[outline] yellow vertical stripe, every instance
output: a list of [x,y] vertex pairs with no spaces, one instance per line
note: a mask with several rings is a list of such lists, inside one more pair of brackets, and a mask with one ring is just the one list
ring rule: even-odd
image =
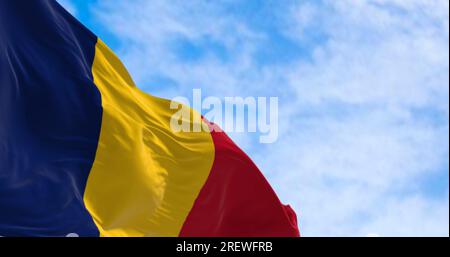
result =
[[[174,133],[170,128],[170,119],[176,110],[169,109],[170,101],[154,97],[141,92],[135,85],[122,63],[100,39],[96,46],[96,52],[92,70],[95,83],[101,93],[103,112],[101,131],[96,157],[88,179],[84,197],[85,204],[92,216],[102,236],[177,236],[193,204],[208,176],[214,159],[214,146],[210,133],[206,132],[189,133],[185,132]],[[199,116],[197,112],[192,111],[191,115]]]

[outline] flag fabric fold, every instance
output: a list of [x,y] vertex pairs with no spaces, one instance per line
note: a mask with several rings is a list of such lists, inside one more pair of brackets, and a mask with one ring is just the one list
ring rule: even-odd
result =
[[[0,1],[0,222],[0,236],[62,236],[72,233],[85,236],[299,236],[295,214],[290,207],[283,205],[261,173],[248,156],[242,151],[222,132],[213,131],[195,132],[174,132],[170,127],[170,119],[176,111],[170,108],[171,101],[145,94],[137,88],[121,61],[105,44],[53,0],[16,1]],[[191,123],[200,122],[212,129],[215,125],[203,120],[195,110],[191,110]]]

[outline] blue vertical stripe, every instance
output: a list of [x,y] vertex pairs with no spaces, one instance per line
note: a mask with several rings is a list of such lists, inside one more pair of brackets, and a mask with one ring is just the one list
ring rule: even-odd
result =
[[83,203],[83,195],[87,179],[94,160],[100,132],[102,112],[100,94],[93,82],[91,68],[94,57],[97,37],[85,28],[53,0],[1,0],[0,5],[0,157],[0,236],[63,236],[73,232],[83,236],[98,236],[98,231]]

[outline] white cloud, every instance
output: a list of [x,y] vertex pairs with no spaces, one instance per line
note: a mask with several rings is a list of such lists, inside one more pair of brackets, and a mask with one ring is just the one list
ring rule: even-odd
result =
[[[156,0],[158,1],[136,1],[131,5],[125,1],[111,3],[107,1],[99,3],[96,13],[100,20],[126,43],[120,53],[123,59],[138,84],[145,84],[154,77],[165,77],[172,80],[182,86],[175,89],[162,89],[156,85],[144,85],[143,87],[166,97],[189,93],[194,88],[208,89],[210,94],[223,95],[233,95],[242,90],[240,84],[245,82],[249,76],[257,76],[253,70],[251,56],[258,41],[264,40],[262,35],[249,29],[245,24],[228,16],[218,2],[204,1],[175,1],[171,2]],[[197,47],[201,47],[203,43],[212,44],[226,53],[231,59],[223,62],[215,53],[206,52],[202,58],[193,62],[182,62],[174,50],[174,45],[181,41],[190,43]]]
[[[361,228],[361,233],[366,233],[369,231],[377,231],[377,234],[385,236],[410,236],[414,235],[431,236],[441,236],[448,237],[449,217],[449,207],[441,201],[432,201],[417,196],[413,196],[405,199],[390,199],[382,205],[383,208],[378,210],[379,215],[372,219]],[[448,196],[445,201],[449,201]]]
[[[325,40],[314,48],[312,61],[301,61],[289,71],[289,84],[297,93],[296,111],[287,117],[285,138],[275,147],[268,148],[259,159],[265,169],[278,172],[271,176],[285,200],[295,191],[296,210],[301,210],[305,234],[316,235],[362,235],[375,230],[360,231],[371,224],[383,235],[448,235],[448,198],[443,197],[430,207],[426,199],[412,201],[408,192],[412,184],[425,177],[433,176],[438,172],[448,172],[448,108],[448,7],[448,2],[444,1],[439,5],[430,1],[410,1],[408,5],[387,4],[381,1],[327,1],[326,7],[307,4],[293,7],[293,18],[299,25],[286,26],[288,35],[300,42],[304,42],[305,33],[310,27],[322,32]],[[318,16],[305,19],[305,13]],[[437,123],[433,114],[443,120]]]
[[[290,62],[259,65],[257,57],[271,39],[270,34],[224,8],[235,1],[174,1],[134,1],[132,5],[125,1],[102,1],[97,5],[96,14],[100,21],[123,41],[123,47],[119,52],[140,86],[152,93],[168,97],[179,95],[189,96],[192,88],[202,88],[205,93],[220,96],[275,95],[280,97],[280,139],[276,144],[268,146],[255,145],[250,136],[233,136],[240,142],[266,175],[284,202],[292,203],[300,217],[302,235],[350,235],[363,236],[372,233],[388,236],[448,235],[448,194],[429,197],[420,184],[423,179],[445,173],[448,181],[449,79],[449,25],[448,0],[424,0],[396,1],[373,0],[345,1],[307,1],[286,6],[272,5],[275,28],[298,45],[308,45],[307,52]],[[174,46],[182,41],[206,50],[202,56],[192,61],[181,60]],[[173,86],[147,85],[157,76],[173,81]],[[203,44],[212,44],[222,50],[216,52]],[[221,57],[220,51],[224,51],[226,58]]]

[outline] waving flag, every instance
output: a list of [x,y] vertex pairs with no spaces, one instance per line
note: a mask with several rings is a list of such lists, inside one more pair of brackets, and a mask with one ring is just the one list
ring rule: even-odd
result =
[[[223,132],[173,132],[170,127],[170,119],[176,110],[170,109],[170,101],[147,95],[137,88],[122,63],[106,45],[54,1],[44,0],[14,0],[0,2],[0,236],[63,236],[74,233],[81,236],[299,236],[295,214],[289,207],[282,204],[252,161]],[[204,125],[215,126],[198,118]],[[198,113],[192,110],[193,115],[199,117]]]

